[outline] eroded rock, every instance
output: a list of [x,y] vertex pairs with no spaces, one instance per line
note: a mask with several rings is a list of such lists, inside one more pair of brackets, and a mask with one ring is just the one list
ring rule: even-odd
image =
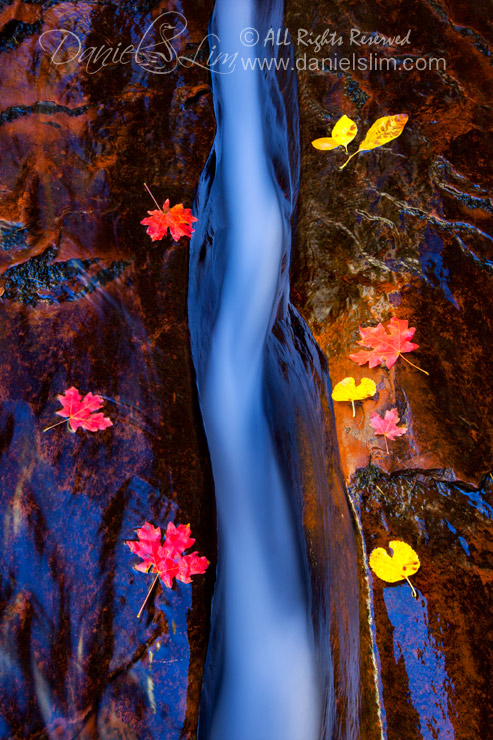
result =
[[[2,663],[0,736],[7,738],[170,738],[195,737],[214,569],[191,585],[179,584],[172,590],[157,587],[140,621],[135,618],[149,586],[149,576],[132,571],[134,557],[124,543],[145,520],[164,527],[169,519],[190,524],[200,551],[215,560],[215,535],[212,482],[196,394],[186,318],[188,244],[165,241],[153,246],[140,222],[154,205],[144,187],[144,179],[158,199],[190,204],[215,128],[207,72],[197,66],[156,75],[137,63],[115,63],[96,70],[82,60],[57,65],[38,45],[42,33],[62,28],[77,34],[83,47],[137,43],[153,20],[170,8],[168,2],[50,3],[2,3],[0,47],[0,154],[2,161],[0,220],[0,309],[2,330],[0,380],[2,562]],[[71,385],[103,395],[113,426],[104,432],[70,434],[64,425],[43,433],[56,419],[57,395]],[[189,24],[180,46],[193,50],[206,34],[211,3],[179,5]]]

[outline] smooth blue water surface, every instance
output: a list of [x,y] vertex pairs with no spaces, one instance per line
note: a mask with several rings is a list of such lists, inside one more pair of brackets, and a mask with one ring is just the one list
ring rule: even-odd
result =
[[[248,0],[218,0],[212,25],[221,51],[239,55],[232,73],[213,75],[216,111],[218,115],[217,156],[212,198],[221,211],[215,215],[214,250],[223,267],[219,302],[213,325],[209,350],[198,379],[201,405],[214,473],[218,526],[218,575],[214,600],[212,642],[222,646],[209,652],[209,661],[214,661],[215,688],[201,716],[199,737],[210,740],[314,740],[320,736],[322,708],[305,573],[298,529],[293,517],[289,496],[281,474],[263,404],[263,371],[265,342],[278,308],[283,255],[289,251],[291,210],[273,172],[266,141],[263,73],[243,68],[243,60],[265,53],[264,48],[242,46],[239,35],[243,28],[278,27],[282,22],[282,2],[274,2],[257,14],[258,5]],[[280,146],[287,146],[285,120],[277,121]]]

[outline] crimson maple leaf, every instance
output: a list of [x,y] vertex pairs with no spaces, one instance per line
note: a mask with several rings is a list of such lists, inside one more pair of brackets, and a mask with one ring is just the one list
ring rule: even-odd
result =
[[387,439],[393,440],[397,437],[404,435],[407,431],[407,427],[398,427],[396,423],[400,421],[396,407],[386,411],[385,416],[381,417],[378,413],[374,412],[371,414],[370,423],[374,430],[376,435],[384,435],[387,452],[389,452],[388,448]]
[[[388,369],[392,368],[400,355],[417,349],[419,345],[410,341],[415,333],[415,327],[408,328],[408,320],[403,320],[393,317],[387,326],[387,332],[381,322],[376,327],[360,328],[361,339],[358,344],[373,348],[369,350],[362,350],[354,354],[350,354],[349,358],[361,366],[368,362],[370,369],[385,362]],[[417,366],[410,362],[406,357],[402,358],[416,369]]]
[[168,227],[174,241],[178,241],[182,236],[191,237],[194,231],[190,225],[199,219],[193,216],[191,210],[183,207],[183,204],[178,204],[171,208],[167,199],[160,210],[148,211],[149,217],[141,221],[141,224],[148,226],[147,232],[153,241],[162,239],[167,233]]
[[[75,387],[71,387],[62,394],[57,395],[57,399],[62,403],[62,408],[55,413],[67,420],[70,432],[75,432],[80,427],[92,432],[103,430],[112,425],[112,421],[101,413],[94,413],[103,405],[103,398],[89,392],[83,398]],[[45,431],[59,425],[56,424],[44,430]]]
[[136,530],[138,541],[127,540],[126,543],[132,552],[142,558],[143,562],[133,566],[137,571],[156,573],[156,577],[141,609],[138,616],[139,616],[155,583],[159,577],[168,588],[172,587],[174,578],[185,583],[190,583],[192,575],[205,573],[209,563],[207,558],[199,556],[197,551],[183,556],[183,551],[192,546],[196,539],[190,537],[190,526],[180,524],[176,528],[172,521],[168,523],[164,541],[161,545],[161,529],[145,521],[142,528]]

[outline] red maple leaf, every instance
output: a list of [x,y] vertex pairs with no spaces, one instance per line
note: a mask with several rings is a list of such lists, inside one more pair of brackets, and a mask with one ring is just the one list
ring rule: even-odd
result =
[[180,553],[192,546],[195,542],[195,539],[190,537],[190,525],[179,525],[176,528],[173,522],[169,522],[167,526],[165,544]]
[[385,416],[381,417],[378,413],[374,412],[371,415],[370,420],[370,424],[375,431],[375,435],[383,435],[385,438],[386,449],[388,454],[388,448],[387,439],[393,440],[397,437],[404,435],[407,431],[407,427],[398,427],[397,423],[399,419],[398,413],[396,408],[392,408],[391,410],[386,411]]
[[[410,341],[415,333],[415,327],[408,328],[408,321],[393,317],[385,329],[381,322],[376,327],[360,328],[361,339],[358,344],[372,348],[368,350],[362,350],[357,353],[348,355],[350,359],[362,366],[368,362],[370,369],[384,362],[389,370],[403,353],[411,352],[419,347]],[[403,357],[406,362],[416,368],[410,361]]]
[[168,523],[164,542],[161,545],[161,529],[146,522],[142,528],[136,530],[138,541],[125,541],[132,552],[142,558],[143,562],[134,566],[135,569],[145,573],[151,571],[157,574],[155,581],[159,577],[167,587],[172,588],[173,577],[185,583],[190,583],[192,575],[205,573],[209,563],[207,558],[198,556],[198,551],[183,556],[183,551],[193,545],[195,539],[190,537],[190,525],[180,525],[176,528],[172,521]]
[[[62,394],[58,394],[57,398],[62,405],[62,409],[58,410],[56,414],[63,417],[67,420],[70,431],[74,432],[80,427],[92,432],[105,429],[112,425],[112,421],[101,413],[94,413],[103,405],[103,398],[89,392],[83,398],[75,387],[71,387]],[[45,431],[58,425],[56,424],[44,430]]]
[[197,221],[198,219],[192,215],[191,210],[183,207],[181,203],[169,208],[169,198],[159,210],[148,211],[149,217],[141,221],[141,224],[148,226],[147,232],[153,241],[162,239],[167,233],[168,227],[174,241],[178,241],[182,236],[191,237],[194,231],[191,227],[192,223]]

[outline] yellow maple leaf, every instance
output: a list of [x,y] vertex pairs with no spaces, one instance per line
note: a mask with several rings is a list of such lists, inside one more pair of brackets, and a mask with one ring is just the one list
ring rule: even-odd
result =
[[360,145],[357,151],[352,154],[340,168],[342,170],[355,155],[362,151],[369,151],[391,141],[399,136],[402,132],[408,120],[408,114],[403,113],[391,116],[385,116],[380,118],[375,121],[368,131],[363,141]]
[[335,386],[332,392],[332,399],[335,401],[351,401],[353,412],[353,418],[355,415],[355,411],[354,400],[363,400],[376,394],[376,386],[373,380],[364,377],[357,386],[354,377],[346,377]]
[[399,540],[394,540],[388,544],[393,553],[391,557],[383,547],[375,548],[370,555],[369,562],[370,567],[378,577],[387,582],[393,583],[403,580],[407,580],[413,592],[413,596],[417,597],[416,592],[408,577],[414,575],[420,567],[420,561],[418,556],[411,546],[404,542]]
[[355,137],[357,133],[357,125],[348,116],[344,115],[336,122],[333,128],[330,137],[324,137],[316,139],[311,142],[314,148],[321,150],[331,150],[339,146],[343,146],[347,152],[347,146]]

